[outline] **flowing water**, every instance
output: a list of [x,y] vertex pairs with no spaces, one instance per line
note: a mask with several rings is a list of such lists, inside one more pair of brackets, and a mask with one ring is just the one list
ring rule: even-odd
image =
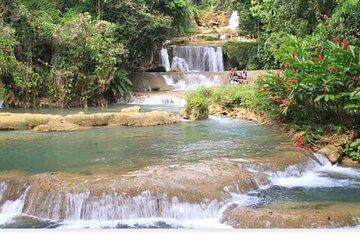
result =
[[[162,64],[166,69],[167,71],[172,70],[183,72],[203,72],[207,71],[212,72],[219,72],[224,71],[223,54],[222,47],[193,46],[173,46],[173,55],[171,62],[170,60],[169,55],[167,49],[163,48],[160,53]],[[172,63],[170,67],[170,62]]]
[[[221,220],[227,212],[235,207],[265,208],[276,202],[330,204],[360,203],[360,169],[331,165],[324,156],[310,153],[295,147],[289,137],[267,127],[248,121],[211,115],[206,121],[184,121],[171,125],[144,127],[100,127],[74,132],[47,133],[28,131],[0,131],[0,228],[211,228],[232,228]],[[89,108],[86,113],[118,111],[127,106],[140,105],[143,111],[164,110],[177,113],[184,104],[182,92],[204,85],[212,86],[221,85],[220,75],[212,73],[205,79],[201,79],[201,73],[191,73],[183,75],[163,74],[165,81],[175,91],[162,94],[143,94],[132,98],[129,104],[120,103],[105,109]],[[86,110],[78,109],[33,109],[29,110],[1,109],[0,111],[54,113],[64,115]],[[189,70],[204,70],[188,61]],[[190,57],[193,50],[181,49],[186,52]]]

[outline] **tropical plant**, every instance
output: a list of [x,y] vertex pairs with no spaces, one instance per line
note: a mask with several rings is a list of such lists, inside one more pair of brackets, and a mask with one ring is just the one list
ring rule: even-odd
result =
[[315,37],[308,37],[300,39],[290,35],[288,40],[277,52],[277,57],[282,65],[282,70],[269,72],[263,79],[257,82],[259,103],[263,110],[281,113],[282,118],[292,121],[294,120],[299,122],[304,121],[320,122],[335,121],[332,123],[347,123],[350,125],[359,123],[360,96],[359,72],[360,68],[359,57],[359,48],[348,44],[347,40],[338,38],[333,41],[319,42],[319,39]]

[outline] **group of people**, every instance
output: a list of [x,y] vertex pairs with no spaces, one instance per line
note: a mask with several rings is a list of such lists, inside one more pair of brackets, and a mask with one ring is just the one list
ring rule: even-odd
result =
[[240,84],[245,83],[244,79],[245,81],[247,78],[247,68],[244,68],[240,73],[239,75],[237,72],[237,68],[235,67],[230,69],[230,77],[229,81],[231,84],[231,81],[236,82]]

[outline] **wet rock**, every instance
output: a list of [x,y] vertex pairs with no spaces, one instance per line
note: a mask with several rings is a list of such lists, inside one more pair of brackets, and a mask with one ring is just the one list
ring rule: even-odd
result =
[[143,113],[130,111],[137,111],[139,108],[134,108],[129,111],[131,112],[111,113],[106,113],[86,114],[82,113],[70,115],[64,117],[59,115],[41,114],[2,114],[0,117],[0,130],[33,129],[37,131],[70,131],[77,130],[81,127],[104,126],[112,125],[119,126],[119,125],[126,126],[150,126],[175,123],[180,121],[179,116],[174,114],[162,111],[156,111]]
[[140,112],[141,108],[140,106],[133,106],[135,107],[130,107],[122,109],[121,112],[125,113],[129,113]]
[[343,148],[339,146],[329,145],[328,145],[318,151],[318,153],[325,155],[330,161],[333,164],[338,163],[343,153]]
[[180,110],[180,115],[183,119],[187,119],[195,121],[198,120],[204,120],[208,118],[209,117],[209,113],[207,112],[201,112],[197,110],[193,109],[190,109],[184,108]]
[[67,131],[73,131],[80,130],[80,126],[72,123],[63,119],[61,120],[54,120],[50,121],[46,124],[41,125],[34,127],[33,131],[48,132]]
[[50,121],[53,120],[59,120],[63,117],[59,115],[43,114],[35,114],[25,113],[21,114],[11,113],[5,113],[1,115],[0,116],[0,130],[9,130],[26,129],[30,129],[34,127],[39,125],[46,124]]
[[341,165],[347,167],[360,167],[360,162],[349,158],[343,158],[341,161]]
[[273,203],[265,208],[238,208],[232,209],[226,212],[221,220],[222,223],[226,223],[236,228],[334,228],[352,226],[358,225],[357,220],[360,216],[360,204],[349,204],[343,203],[339,204],[313,203],[299,203],[277,202],[278,203]]

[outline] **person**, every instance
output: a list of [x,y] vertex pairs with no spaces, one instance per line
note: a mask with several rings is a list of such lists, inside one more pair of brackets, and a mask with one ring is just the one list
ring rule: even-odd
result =
[[246,81],[247,77],[247,67],[245,67],[242,72],[242,76],[244,80],[245,79]]
[[240,83],[241,75],[240,77],[237,73],[237,68],[235,67],[233,68],[231,68],[230,75],[230,82],[232,81]]

